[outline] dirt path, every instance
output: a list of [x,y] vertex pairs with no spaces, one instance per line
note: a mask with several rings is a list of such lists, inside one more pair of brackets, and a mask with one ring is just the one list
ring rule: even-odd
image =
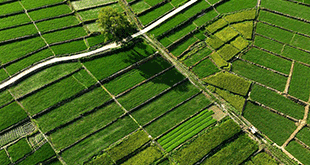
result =
[[292,63],[289,75],[287,81],[285,89],[283,93],[288,94],[288,92],[291,80],[294,67],[295,62],[293,59]]
[[[18,74],[15,76],[8,79],[2,83],[0,85],[0,90],[16,82],[26,76],[42,68],[59,62],[63,62],[78,59],[96,54],[102,52],[110,50],[110,49],[120,47],[121,45],[115,43],[111,43],[107,45],[104,45],[106,46],[100,48],[93,51],[88,52],[71,56],[65,57],[57,57],[38,64],[31,67]],[[137,37],[151,30],[165,21],[175,15],[189,6],[190,6],[198,0],[191,0],[180,7],[169,13],[163,17],[147,27],[146,28],[131,36],[133,38]]]

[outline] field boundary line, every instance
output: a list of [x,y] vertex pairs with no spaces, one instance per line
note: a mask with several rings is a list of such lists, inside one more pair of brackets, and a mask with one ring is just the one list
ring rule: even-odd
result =
[[287,81],[285,89],[283,93],[288,94],[289,89],[291,80],[292,78],[292,76],[294,68],[295,61],[293,59],[292,64],[290,70],[290,71]]
[[290,14],[286,14],[275,10],[272,10],[264,7],[260,9],[276,14],[280,15],[293,19],[305,22],[306,23],[310,23],[310,21],[303,18],[301,18],[289,15]]

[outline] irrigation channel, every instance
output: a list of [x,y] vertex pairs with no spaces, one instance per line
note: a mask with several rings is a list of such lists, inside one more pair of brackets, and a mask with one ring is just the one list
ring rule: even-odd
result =
[[[115,48],[119,47],[122,45],[115,43],[111,43],[95,50],[88,52],[75,55],[66,57],[56,57],[38,64],[31,67],[14,76],[15,77],[11,77],[2,83],[0,85],[0,90],[5,88],[21,79],[26,76],[44,67],[51,65],[55,63],[63,62],[73,60],[79,59],[85,57],[91,56],[95,54],[109,50]],[[162,23],[166,20],[175,15],[186,8],[190,6],[198,0],[191,0],[178,8],[174,10],[155,22],[147,27],[132,35],[131,38],[135,38],[151,30]]]

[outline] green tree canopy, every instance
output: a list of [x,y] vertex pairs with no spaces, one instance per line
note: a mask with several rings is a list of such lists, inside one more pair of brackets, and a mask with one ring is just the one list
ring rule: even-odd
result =
[[100,26],[103,30],[101,32],[105,38],[105,42],[109,40],[116,41],[121,41],[125,38],[132,34],[135,30],[134,25],[128,21],[128,20],[124,13],[118,12],[117,10],[110,7],[104,7],[99,13],[99,14],[97,22],[99,23],[99,28]]

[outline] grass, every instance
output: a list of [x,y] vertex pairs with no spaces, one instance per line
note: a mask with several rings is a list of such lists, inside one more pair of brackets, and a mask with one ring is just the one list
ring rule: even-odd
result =
[[21,0],[21,2],[26,9],[31,9],[43,6],[54,4],[61,2],[63,2],[63,0],[46,0],[42,1],[32,0]]
[[161,155],[163,155],[158,147],[154,145],[147,148],[136,155],[132,157],[122,164],[125,165],[142,164],[151,164],[156,160],[157,160],[163,156]]
[[216,147],[226,140],[231,138],[232,137],[237,133],[241,131],[240,127],[235,123],[231,120],[228,120],[218,126],[215,127],[202,134],[195,139],[190,143],[186,145],[179,150],[173,154],[173,156],[177,162],[181,165],[183,165],[194,164]]
[[10,29],[0,31],[0,41],[4,41],[21,37],[38,33],[38,32],[34,25],[32,24],[28,24],[30,25],[25,25],[18,27],[17,27]]
[[298,32],[310,35],[310,33],[308,29],[310,28],[310,26],[309,24],[299,20],[293,19],[283,16],[262,10],[260,11],[259,20],[267,22],[285,28]]
[[211,36],[206,39],[206,43],[214,49],[217,49],[221,47],[221,46],[225,44],[224,42],[217,37],[212,35],[213,36]]
[[29,77],[24,79],[23,81],[16,85],[11,87],[10,90],[15,97],[18,98],[26,94],[43,86],[46,84],[56,80],[72,72],[82,66],[78,63],[63,63],[65,64],[57,65],[53,66],[39,72]]
[[23,13],[17,15],[1,18],[2,23],[0,24],[0,28],[4,28],[13,26],[18,25],[25,23],[31,22],[31,21],[27,15]]
[[55,54],[59,56],[66,54],[68,55],[76,53],[82,51],[86,50],[87,48],[85,44],[84,40],[76,40],[78,41],[73,41],[71,42],[58,45],[52,46],[51,47]]
[[[133,47],[128,47],[122,50],[123,51],[118,51],[113,54],[106,55],[106,56],[89,61],[83,61],[83,63],[87,68],[96,78],[100,80],[107,77],[120,70],[129,66],[134,63],[139,61],[148,56],[154,53],[155,51],[152,47],[144,43],[138,43]],[[106,66],[104,70],[103,71],[102,66]]]
[[132,153],[141,147],[150,140],[150,139],[147,134],[142,130],[140,130],[130,135],[125,139],[115,146],[107,150],[107,152],[114,161],[115,162],[116,162],[128,155]]
[[139,13],[151,7],[151,6],[144,1],[142,0],[138,1],[138,2],[131,5],[131,7],[135,13]]
[[225,89],[237,94],[244,96],[247,94],[251,84],[251,82],[242,78],[227,72],[221,72],[211,76],[204,79],[205,82],[212,85]]
[[308,138],[310,134],[310,130],[309,127],[305,127],[301,130],[300,130],[296,136],[296,137],[307,145],[310,146],[310,139]]
[[164,14],[173,9],[173,6],[169,3],[167,3],[163,5],[143,15],[139,16],[139,18],[143,24],[143,25],[147,25],[148,24],[157,18]]
[[[46,114],[35,120],[38,122],[38,123],[40,127],[43,132],[47,132],[55,128],[72,120],[80,115],[97,107],[101,105],[105,102],[111,99],[111,98],[103,89],[99,87],[69,102],[62,106],[61,106]],[[66,116],[62,115],[66,113]]]
[[228,22],[223,19],[218,19],[218,20],[207,26],[206,29],[209,33],[213,34],[214,33],[220,29],[225,27],[229,24],[226,23]]
[[179,42],[178,45],[171,50],[170,50],[173,55],[178,56],[183,53],[186,49],[197,41],[199,40],[193,37],[192,37],[188,39],[184,41],[183,40],[180,44]]
[[64,5],[61,5],[45,8],[38,10],[32,11],[28,13],[33,20],[35,21],[47,18],[51,18],[57,16],[65,14],[72,12],[67,4],[62,4]]
[[309,164],[310,160],[310,151],[295,141],[291,141],[287,147],[286,148],[287,151],[289,152],[300,161],[305,164]]
[[197,18],[192,22],[199,27],[205,24],[214,18],[218,15],[215,11],[216,10],[212,10],[210,11],[209,11],[203,15],[198,18]]
[[0,106],[1,106],[13,100],[13,98],[8,90],[3,90],[5,91],[1,91],[0,94]]
[[30,56],[12,64],[6,67],[7,72],[12,75],[25,68],[35,63],[52,56],[54,55],[50,49],[45,49],[41,51]]
[[[36,23],[36,24],[38,28],[41,32],[45,32],[51,30],[59,29],[65,27],[75,25],[79,23],[78,19],[74,16],[65,16],[67,17],[63,17],[50,20]],[[56,33],[51,33],[54,34],[58,34]]]
[[245,165],[264,164],[272,165],[276,165],[278,164],[277,161],[265,152],[260,152],[262,153],[259,153],[246,162],[245,161]]
[[8,165],[12,163],[11,162],[4,149],[0,150],[0,163],[4,165]]
[[228,21],[230,24],[238,22],[242,22],[248,20],[254,20],[256,16],[256,9],[252,9],[250,10],[246,10],[239,12],[227,15],[224,17],[226,21]]
[[241,32],[241,35],[247,39],[251,40],[252,38],[253,30],[254,26],[252,21],[248,21],[244,22],[238,23],[231,25],[234,29],[236,29],[240,34]]
[[45,160],[55,155],[55,153],[51,146],[50,147],[49,143],[46,143],[42,146],[35,152],[31,155],[26,158],[26,159],[19,163],[18,164],[18,165],[22,165],[37,164],[44,161]]
[[296,3],[288,2],[290,1],[278,0],[265,0],[265,1],[261,3],[261,6],[266,8],[274,10],[297,17],[307,19],[305,20],[310,20],[310,11],[307,6],[301,5]]
[[0,118],[2,122],[1,126],[0,127],[0,131],[1,131],[8,127],[21,121],[22,120],[27,118],[28,117],[25,111],[15,102],[12,103],[0,109],[1,113]]
[[152,123],[145,128],[148,133],[154,137],[156,137],[162,134],[177,124],[189,117],[203,108],[204,108],[211,103],[211,101],[207,99],[205,95],[201,94],[175,109],[171,112],[169,113],[157,120]]
[[155,96],[160,93],[164,90],[170,87],[176,83],[184,79],[183,75],[179,73],[176,69],[172,69],[157,77],[153,80],[136,88],[135,89],[119,98],[118,99],[119,102],[128,110],[129,110],[141,104],[149,99],[154,96]]
[[212,62],[210,59],[206,59],[204,60],[194,67],[192,68],[192,72],[194,72],[199,78],[203,78],[213,74],[215,74],[215,73],[220,71]]
[[32,150],[29,145],[26,139],[27,138],[24,138],[20,140],[16,143],[8,147],[8,152],[13,161],[14,162],[15,162],[19,159],[23,157],[27,154],[31,152]]
[[297,63],[295,63],[292,78],[290,83],[289,94],[290,94],[302,100],[307,101],[309,100],[310,86],[310,81],[308,77],[308,74],[310,70],[310,68],[301,64]]
[[282,91],[285,89],[287,78],[283,76],[273,72],[267,70],[248,63],[244,62],[240,60],[236,60],[232,65],[232,71],[237,74],[241,75],[247,78],[252,80],[263,84],[278,90],[281,91]]
[[153,119],[159,116],[177,105],[188,98],[195,94],[199,92],[199,90],[188,81],[181,84],[170,91],[164,95],[132,113],[131,113],[134,118],[142,125],[146,124],[147,123]]
[[250,50],[249,50],[246,54],[242,56],[243,59],[265,66],[265,67],[273,69],[283,73],[288,74],[290,73],[291,63],[293,62],[284,59],[277,56],[275,56],[264,51],[259,50],[259,49],[254,48]]
[[72,5],[75,10],[78,10],[86,8],[93,7],[97,5],[107,4],[108,3],[116,1],[114,0],[101,0],[91,1],[85,0],[81,0],[79,1],[75,1],[71,2]]
[[131,118],[127,116],[119,120],[108,127],[104,129],[84,140],[79,143],[61,154],[61,155],[66,163],[71,164],[81,164],[100,151],[101,151],[106,148],[113,143],[132,132],[138,128],[138,126]]
[[246,48],[250,43],[246,40],[244,39],[240,36],[238,36],[235,40],[231,42],[231,45],[235,47],[240,51]]
[[239,53],[239,50],[231,45],[232,44],[227,44],[225,45],[216,52],[226,61],[229,61],[230,60]]
[[89,115],[85,116],[81,119],[61,129],[59,129],[55,132],[48,136],[54,145],[54,147],[58,150],[60,150],[72,144],[78,140],[79,140],[100,129],[124,113],[124,111],[115,103],[114,103],[104,107]]
[[252,99],[261,103],[267,106],[277,110],[283,113],[293,117],[297,119],[302,119],[304,115],[304,113],[305,107],[296,103],[293,101],[272,91],[260,86],[256,85],[255,85],[251,91],[251,99]]
[[73,28],[72,28],[55,32],[51,33],[45,34],[43,36],[48,43],[54,43],[68,40],[85,36],[87,35],[86,31],[81,27],[75,27]]
[[225,42],[228,42],[229,41],[238,35],[238,32],[231,28],[231,27],[227,27],[223,29],[214,34],[216,37]]
[[299,35],[295,35],[292,41],[291,40],[291,45],[301,48],[305,50],[310,50],[310,45],[309,47],[310,43],[310,38],[308,37],[303,36]]
[[232,142],[222,149],[212,156],[208,158],[203,162],[201,163],[202,165],[221,164],[228,164],[232,162],[236,163],[237,164],[241,163],[249,157],[257,150],[258,150],[258,145],[251,139],[246,135],[241,135],[239,138]]
[[10,14],[13,13],[21,11],[23,11],[23,9],[21,5],[20,6],[19,2],[14,2],[10,3],[2,4],[0,7],[0,15]]
[[[21,101],[21,102],[27,111],[32,115],[37,113],[67,98],[72,96],[82,90],[86,88],[92,83],[94,84],[94,80],[89,76],[85,70],[83,70],[50,86],[42,90],[41,90],[34,94],[22,100]],[[81,78],[79,74],[83,74],[82,76]],[[67,88],[62,88],[65,86]]]
[[245,101],[245,98],[242,97],[229,92],[229,91],[218,89],[220,88],[216,88],[216,93],[228,102],[234,107],[241,113],[242,112]]
[[202,59],[207,56],[211,54],[212,52],[211,50],[207,48],[202,48],[204,49],[199,50],[189,57],[184,60],[182,58],[181,60],[185,65],[189,67],[195,64]]
[[285,57],[287,57],[291,59],[309,64],[310,64],[310,58],[309,53],[302,51],[298,49],[293,48],[289,46],[285,46],[283,51],[281,55]]
[[0,60],[2,64],[4,64],[13,60],[21,57],[29,53],[45,46],[46,45],[43,40],[39,37],[34,38],[17,42],[15,42],[7,44],[0,46],[0,50],[4,50],[0,52]]
[[274,39],[288,44],[292,39],[294,34],[290,32],[272,26],[262,23],[258,22],[260,23],[257,23],[256,32],[263,35]]
[[286,141],[296,128],[294,122],[288,119],[277,114],[273,113],[268,110],[254,104],[248,101],[244,112],[244,117],[252,123],[255,127],[266,135],[272,140],[280,146]]
[[162,71],[170,66],[170,64],[162,58],[160,57],[156,57],[156,58],[141,65],[137,68],[130,71],[103,85],[108,89],[108,91],[111,93],[116,96],[117,95],[124,91],[149,78]]
[[257,5],[257,2],[255,1],[250,1],[250,2],[247,0],[231,0],[227,2],[218,6],[217,8],[216,6],[217,11],[221,13],[227,13],[236,11],[244,9],[253,8]]
[[259,46],[257,47],[263,48],[272,52],[279,54],[281,54],[282,48],[283,48],[283,44],[277,42],[272,40],[267,39],[263,37],[257,35],[256,34],[255,39],[254,45]]

